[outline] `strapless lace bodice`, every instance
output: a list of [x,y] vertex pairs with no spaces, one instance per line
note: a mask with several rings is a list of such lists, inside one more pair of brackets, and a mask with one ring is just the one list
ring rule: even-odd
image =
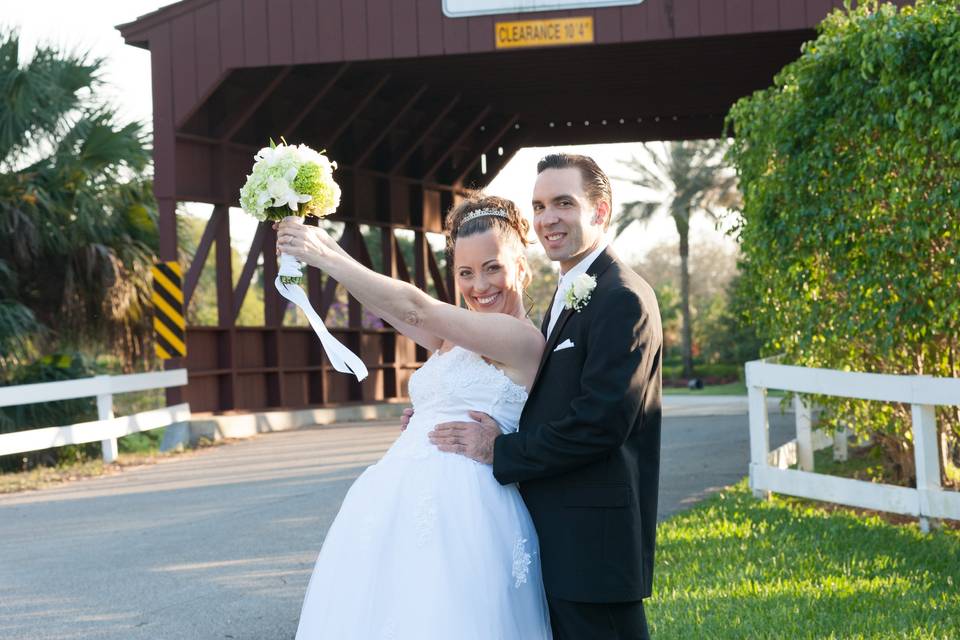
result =
[[453,347],[450,351],[434,353],[423,366],[412,375],[409,382],[409,392],[415,413],[408,427],[384,458],[396,455],[423,457],[437,449],[427,441],[427,434],[440,422],[470,420],[469,411],[482,411],[495,419],[505,433],[516,432],[521,413],[528,396],[526,389],[514,382],[502,371],[475,353],[459,347]]
[[445,353],[437,352],[417,371],[412,375],[409,384],[409,392],[416,414],[442,416],[445,420],[460,419],[472,410],[484,412],[497,420],[504,432],[516,431],[522,409],[527,397],[527,391],[508,377],[503,371],[487,362],[478,354],[459,347],[454,347]]

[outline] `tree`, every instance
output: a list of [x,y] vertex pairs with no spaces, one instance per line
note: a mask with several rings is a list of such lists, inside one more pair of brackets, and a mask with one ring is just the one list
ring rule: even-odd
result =
[[621,179],[652,191],[655,195],[648,198],[625,203],[617,221],[616,232],[617,236],[635,222],[645,223],[661,212],[671,215],[679,235],[681,316],[683,320],[683,376],[693,377],[693,322],[690,308],[689,233],[691,217],[699,212],[718,220],[719,209],[732,207],[740,201],[735,174],[725,168],[723,160],[728,143],[718,140],[700,141],[666,142],[656,145],[642,144],[643,153],[621,163],[633,172],[634,176]]
[[[831,13],[820,26],[818,38],[804,45],[801,57],[777,74],[774,85],[736,103],[727,120],[736,137],[731,153],[745,194],[740,233],[744,285],[753,301],[751,317],[769,353],[781,353],[790,364],[867,372],[960,378],[960,154],[960,18],[954,1],[921,1],[898,10],[894,5],[865,2]],[[904,483],[915,476],[910,406],[828,398],[818,398],[836,424],[841,421],[882,444],[892,468]],[[944,459],[960,465],[960,407],[940,407],[937,419]],[[945,464],[945,481],[952,479]]]
[[22,61],[18,32],[0,30],[0,344],[4,349],[4,364],[22,364],[53,344],[95,344],[115,347],[131,359],[150,357],[143,345],[148,336],[149,271],[157,243],[156,213],[147,169],[150,156],[142,124],[120,124],[114,110],[100,99],[102,61],[40,45],[28,59]]
[[[729,284],[737,275],[737,252],[727,244],[703,238],[691,240],[688,267],[690,280],[689,293],[689,307],[693,328],[692,335],[694,356],[698,351],[709,356],[718,353],[710,347],[716,340],[715,332],[719,328],[714,320],[717,313],[722,313],[727,305]],[[680,294],[680,260],[676,243],[665,241],[651,248],[642,259],[631,265],[656,291],[663,322],[665,357],[672,360],[676,357],[682,361],[683,346],[682,337],[683,329]]]

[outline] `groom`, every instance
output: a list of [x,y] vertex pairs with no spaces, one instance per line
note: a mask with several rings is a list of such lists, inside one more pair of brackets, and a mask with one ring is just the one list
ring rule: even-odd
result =
[[539,535],[544,583],[555,640],[611,640],[649,638],[643,604],[652,589],[660,449],[662,331],[658,306],[652,287],[617,258],[604,237],[610,223],[612,203],[609,179],[589,156],[558,154],[540,160],[533,198],[534,228],[549,258],[560,263],[561,279],[543,327],[546,347],[516,433],[504,434],[488,415],[472,412],[475,421],[438,424],[430,438],[441,450],[458,453],[491,465],[500,484],[518,483]]

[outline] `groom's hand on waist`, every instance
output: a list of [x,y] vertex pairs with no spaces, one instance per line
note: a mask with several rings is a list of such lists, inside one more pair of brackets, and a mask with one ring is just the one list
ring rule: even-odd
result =
[[468,413],[475,422],[447,422],[439,424],[429,434],[429,440],[442,451],[460,454],[484,464],[493,464],[494,440],[503,433],[496,421],[486,414],[481,412],[472,411]]

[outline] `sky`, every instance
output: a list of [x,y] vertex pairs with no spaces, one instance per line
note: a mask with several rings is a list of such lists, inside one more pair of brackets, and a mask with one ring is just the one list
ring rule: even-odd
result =
[[[103,78],[106,83],[104,95],[112,99],[122,118],[150,123],[152,119],[150,56],[148,51],[125,44],[115,27],[172,3],[167,0],[0,0],[0,26],[19,28],[21,40],[21,59],[26,58],[39,42],[71,50],[87,51],[104,60]],[[530,200],[537,161],[551,149],[528,148],[519,151],[487,188],[488,192],[513,199],[527,216],[532,216]],[[663,216],[645,225],[634,225],[614,240],[614,247],[621,256],[629,260],[638,260],[653,247],[665,243],[676,243],[678,239],[672,220]],[[616,144],[564,148],[593,156],[612,179],[615,212],[619,211],[619,204],[645,194],[639,189],[614,178],[628,174],[618,161],[630,158],[638,146],[631,144]],[[232,243],[244,257],[256,228],[256,221],[236,208],[230,214]],[[691,241],[734,243],[712,223],[700,215],[692,226]],[[194,204],[187,207],[191,214],[206,218],[212,209],[210,205]]]

